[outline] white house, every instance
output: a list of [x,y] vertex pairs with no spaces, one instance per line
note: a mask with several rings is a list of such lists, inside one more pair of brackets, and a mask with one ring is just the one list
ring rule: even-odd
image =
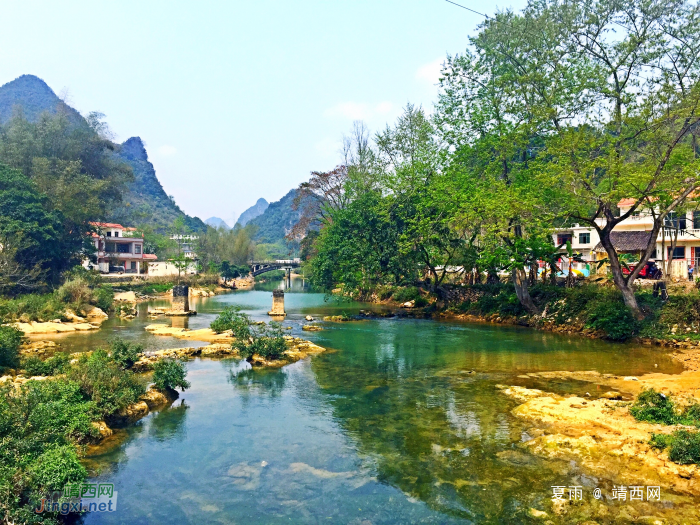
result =
[[[665,261],[672,260],[671,277],[688,278],[688,268],[698,269],[700,265],[700,211],[691,211],[683,214],[671,214],[666,220],[656,239],[656,253],[652,257],[661,266]],[[635,253],[639,254],[646,248],[649,237],[643,233],[652,231],[654,219],[649,211],[637,211],[617,225],[611,233],[612,244],[618,252]],[[573,251],[580,253],[591,267],[596,258],[601,258],[604,250],[599,243],[600,239],[594,227],[576,225],[571,228],[558,229],[553,235],[553,240],[558,246],[570,239]],[[621,214],[627,213],[635,201],[631,199],[624,199],[617,203]],[[677,233],[677,242],[675,250],[671,254],[671,241]],[[573,267],[577,269],[585,267],[586,263],[574,263]],[[565,255],[566,249],[559,249],[564,263],[567,259]],[[665,244],[665,254],[662,248]],[[604,225],[601,219],[600,226]]]

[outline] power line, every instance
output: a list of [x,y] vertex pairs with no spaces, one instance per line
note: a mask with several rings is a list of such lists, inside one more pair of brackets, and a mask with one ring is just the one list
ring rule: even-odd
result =
[[488,19],[492,18],[483,13],[478,12],[472,9],[459,4],[454,2],[450,0],[444,0],[447,2],[464,9],[484,17]]

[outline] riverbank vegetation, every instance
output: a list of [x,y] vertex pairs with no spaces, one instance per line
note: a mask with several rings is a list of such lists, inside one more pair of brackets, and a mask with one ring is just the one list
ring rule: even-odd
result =
[[[671,395],[662,394],[652,389],[648,389],[639,394],[635,402],[629,409],[633,417],[639,421],[643,421],[665,425],[679,425],[700,427],[700,404],[695,402],[683,407],[679,407]],[[670,434],[660,433],[653,433],[649,443],[655,448],[661,450],[668,450],[669,459],[680,464],[700,464],[700,431],[682,428],[673,430]]]
[[[620,4],[598,1],[574,4],[532,2],[520,13],[504,11],[485,21],[465,53],[447,57],[442,68],[439,98],[431,117],[421,108],[409,105],[395,123],[372,137],[359,122],[346,142],[343,164],[330,172],[315,172],[298,190],[307,203],[295,235],[301,236],[311,220],[320,224],[320,233],[304,245],[307,272],[315,284],[354,297],[371,297],[386,287],[418,287],[440,297],[455,272],[464,285],[491,285],[507,275],[513,292],[488,306],[486,297],[475,309],[500,309],[540,317],[549,302],[542,297],[554,293],[544,284],[568,269],[558,265],[565,244],[556,247],[551,236],[558,228],[580,223],[597,231],[607,256],[613,293],[602,289],[596,308],[586,306],[586,322],[616,339],[641,331],[651,307],[661,307],[633,287],[644,262],[655,252],[657,234],[671,212],[691,205],[687,200],[698,187],[700,169],[698,60],[700,30],[695,9],[686,2],[649,6],[641,0]],[[638,267],[627,275],[609,234],[621,221],[643,211],[653,216],[653,230]],[[561,291],[559,299],[575,302],[566,308],[577,310],[577,294],[591,294],[589,286],[570,297]],[[618,204],[626,198],[632,206],[620,215]],[[614,323],[626,324],[614,333]]]
[[[0,438],[3,452],[0,464],[0,503],[5,521],[19,523],[51,523],[58,518],[57,514],[45,514],[39,517],[31,511],[42,498],[56,491],[62,491],[66,484],[85,481],[88,474],[80,461],[82,445],[100,440],[100,429],[103,421],[113,424],[123,424],[128,408],[137,403],[146,392],[146,380],[131,370],[132,365],[142,352],[142,348],[121,340],[114,340],[108,350],[96,350],[71,362],[65,354],[58,354],[40,364],[36,358],[25,359],[22,364],[28,374],[36,372],[48,377],[44,381],[31,380],[21,383],[6,381],[0,385]],[[165,392],[176,387],[184,389],[189,387],[182,362],[170,361],[156,368],[153,380],[157,388]],[[16,356],[20,340],[15,338],[8,350]],[[0,345],[9,346],[7,340],[0,337]]]
[[41,294],[36,293],[7,297],[0,296],[0,321],[6,323],[19,321],[24,322],[37,321],[41,322],[56,319],[71,321],[73,315],[85,315],[91,307],[96,307],[106,312],[112,307],[114,294],[112,287],[102,282],[99,274],[78,267],[65,274],[66,281],[53,292]]

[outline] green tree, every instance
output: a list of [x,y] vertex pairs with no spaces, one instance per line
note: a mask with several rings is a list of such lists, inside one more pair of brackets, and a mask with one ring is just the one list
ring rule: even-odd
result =
[[[596,229],[607,252],[614,282],[621,292],[626,305],[639,315],[639,309],[631,285],[646,261],[654,253],[657,235],[665,217],[680,205],[697,189],[700,165],[696,138],[692,131],[699,123],[700,90],[698,86],[700,39],[700,20],[697,6],[684,1],[663,2],[599,0],[580,3],[551,1],[532,1],[522,13],[503,12],[483,23],[479,35],[471,40],[473,51],[448,59],[441,100],[444,131],[455,145],[472,144],[473,129],[483,129],[479,137],[497,141],[502,130],[521,138],[512,141],[542,192],[551,192],[563,218],[587,224]],[[654,217],[650,240],[640,264],[628,277],[623,274],[619,259],[610,239],[610,232],[622,221],[645,208]],[[617,214],[617,204],[623,199],[631,199],[631,207],[625,214]],[[505,172],[507,161],[516,155],[501,155]]]

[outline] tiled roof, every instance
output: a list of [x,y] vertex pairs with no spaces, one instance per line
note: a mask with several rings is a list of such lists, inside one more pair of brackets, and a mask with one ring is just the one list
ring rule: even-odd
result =
[[148,260],[157,260],[157,256],[154,254],[143,254],[143,259]]
[[125,229],[122,225],[115,223],[107,223],[95,222],[91,222],[90,224],[97,227],[106,228]]
[[[628,252],[643,251],[647,249],[651,236],[651,232],[639,231],[622,231],[616,232],[614,231],[610,233],[611,242],[616,251],[621,252]],[[594,249],[596,251],[604,251],[603,245],[599,242]]]

